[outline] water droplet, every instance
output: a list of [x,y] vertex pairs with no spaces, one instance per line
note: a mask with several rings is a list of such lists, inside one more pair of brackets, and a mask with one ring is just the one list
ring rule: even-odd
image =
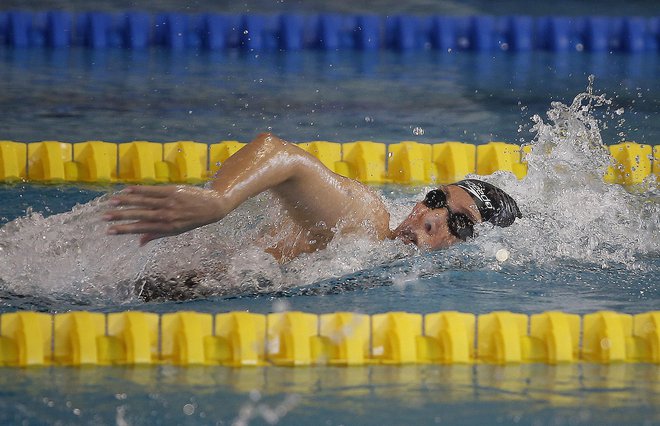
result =
[[273,303],[273,311],[276,312],[285,312],[289,310],[289,306],[288,302],[278,300]]
[[510,254],[508,250],[504,248],[502,248],[497,251],[495,256],[498,262],[504,262],[507,260],[508,260]]
[[183,410],[184,414],[189,416],[193,414],[195,410],[195,408],[193,404],[186,404],[183,406]]

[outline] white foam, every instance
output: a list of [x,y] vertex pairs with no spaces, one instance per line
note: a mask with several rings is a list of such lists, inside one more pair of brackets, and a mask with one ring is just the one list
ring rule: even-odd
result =
[[509,228],[492,230],[490,239],[500,238],[510,251],[512,259],[520,264],[530,261],[541,262],[555,262],[561,258],[607,264],[611,262],[633,265],[639,255],[656,254],[660,251],[660,204],[657,190],[649,178],[649,185],[628,190],[620,185],[606,184],[602,178],[610,161],[609,154],[601,139],[598,122],[594,117],[594,109],[607,108],[609,101],[602,95],[593,95],[590,82],[587,92],[579,94],[569,106],[553,101],[546,123],[540,116],[535,116],[532,130],[536,135],[530,143],[531,153],[526,156],[529,166],[528,175],[519,183],[508,174],[496,174],[485,179],[508,191],[518,202],[524,217]]

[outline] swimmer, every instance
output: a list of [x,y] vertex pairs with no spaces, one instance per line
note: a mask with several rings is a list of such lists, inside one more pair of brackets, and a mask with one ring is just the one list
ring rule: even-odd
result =
[[269,191],[280,200],[286,213],[286,220],[299,230],[263,248],[282,263],[301,255],[325,248],[337,232],[367,234],[377,240],[396,239],[417,245],[422,251],[445,248],[476,236],[473,225],[485,221],[503,227],[511,225],[521,214],[514,200],[502,190],[490,184],[474,179],[468,179],[432,190],[414,206],[409,216],[393,231],[389,229],[389,213],[381,199],[374,190],[359,182],[332,172],[316,158],[302,149],[271,134],[265,133],[246,145],[225,162],[207,188],[182,185],[156,186],[130,186],[111,198],[110,209],[105,212],[103,218],[112,224],[107,228],[107,234],[139,234],[141,246],[157,238],[176,235],[221,220],[245,201],[265,191]]

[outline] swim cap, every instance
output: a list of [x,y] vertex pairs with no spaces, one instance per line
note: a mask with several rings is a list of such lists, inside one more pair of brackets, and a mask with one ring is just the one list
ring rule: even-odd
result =
[[521,218],[522,215],[515,201],[509,195],[499,188],[491,184],[475,179],[466,179],[453,184],[469,192],[475,202],[483,221],[487,221],[497,226],[504,227],[510,226],[514,222],[516,218]]

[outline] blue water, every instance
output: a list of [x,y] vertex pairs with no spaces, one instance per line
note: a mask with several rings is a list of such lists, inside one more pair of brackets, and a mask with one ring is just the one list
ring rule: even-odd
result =
[[112,142],[193,140],[209,143],[227,140],[249,141],[258,133],[268,129],[291,141],[329,140],[336,141],[372,140],[389,143],[404,140],[431,142],[454,140],[478,144],[494,140],[516,143],[529,139],[530,116],[547,112],[550,101],[568,102],[585,87],[588,75],[596,75],[595,91],[609,94],[613,102],[611,111],[623,108],[624,114],[614,120],[607,116],[607,128],[602,129],[605,143],[610,144],[625,140],[655,145],[660,137],[657,76],[660,69],[660,54],[643,55],[533,52],[529,54],[420,51],[402,55],[392,52],[319,52],[259,53],[150,50],[144,53],[120,50],[92,51],[78,48],[58,50],[0,48],[0,107],[3,111],[0,129],[3,139],[22,141],[58,140],[66,142],[101,140]]
[[[186,309],[212,313],[239,310],[264,313],[285,309],[322,313],[347,310],[371,314],[399,310],[422,313],[453,309],[478,314],[502,309],[529,314],[552,310],[583,314],[605,309],[634,314],[659,309],[660,237],[660,196],[654,184],[628,189],[600,183],[598,154],[583,139],[591,124],[598,127],[605,145],[627,140],[657,145],[660,136],[660,56],[574,53],[493,54],[420,52],[405,56],[391,52],[326,54],[312,51],[293,54],[259,54],[151,51],[13,50],[0,49],[0,139],[24,141],[55,140],[66,141],[192,140],[209,143],[229,139],[245,141],[268,129],[290,140],[462,141],[478,144],[494,140],[535,144],[539,152],[554,152],[531,161],[529,177],[519,182],[508,176],[489,177],[517,198],[526,217],[507,230],[482,228],[477,240],[443,252],[420,254],[388,242],[371,248],[362,241],[347,241],[281,268],[244,245],[253,227],[263,226],[265,198],[258,199],[216,227],[138,248],[135,240],[106,237],[98,220],[103,207],[94,199],[122,187],[0,185],[0,312],[30,309],[53,313],[79,309],[107,312],[135,309],[162,313]],[[0,369],[0,424],[329,424],[660,424],[659,366],[643,364],[581,365],[441,366],[235,369],[211,367],[113,367]],[[212,265],[203,271],[213,290],[188,300],[143,302],[129,287],[136,278],[153,274],[169,278],[201,258]],[[568,104],[586,88],[588,75],[595,75],[594,92],[605,94],[612,103],[588,110],[588,119],[571,109],[558,124],[545,117],[553,100]],[[436,5],[414,2],[381,6],[406,11],[510,13],[517,7],[509,2],[445,2]],[[398,221],[426,188],[383,187],[378,188]],[[598,2],[604,14],[653,13],[654,2],[626,4]],[[589,13],[594,5],[558,2],[565,13]],[[293,3],[261,4],[246,5],[252,10],[302,7]],[[503,263],[494,259],[496,250],[509,249],[512,258]],[[257,265],[255,270],[229,256],[232,250]],[[213,269],[221,259],[233,268],[224,276]],[[531,132],[535,113],[548,125]],[[337,8],[354,11],[370,7],[340,3]],[[547,6],[539,6],[525,14],[547,14]],[[214,257],[215,249],[228,241],[229,248]],[[204,11],[205,3],[197,2],[187,8]],[[121,5],[99,4],[102,9],[115,10]]]
[[3,370],[0,380],[3,386],[3,424],[53,424],[59,421],[64,424],[195,424],[275,424],[298,425],[321,424],[333,425],[474,424],[570,425],[621,424],[653,425],[658,422],[657,389],[652,380],[659,374],[657,366],[643,365],[585,366],[559,366],[531,365],[499,367],[482,365],[477,367],[467,366],[431,366],[320,368],[267,368],[165,367],[125,368],[107,367]]

